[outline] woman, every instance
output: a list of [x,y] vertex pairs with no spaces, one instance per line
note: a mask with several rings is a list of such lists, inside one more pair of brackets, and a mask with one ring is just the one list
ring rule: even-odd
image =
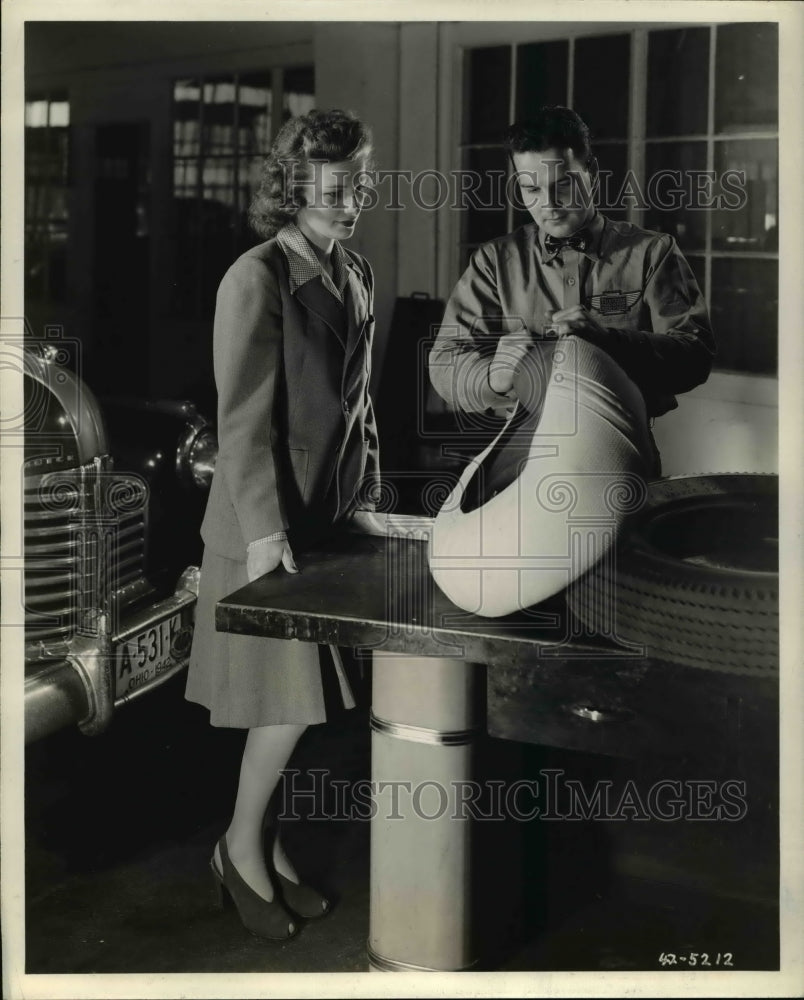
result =
[[286,939],[298,932],[298,919],[326,914],[329,902],[300,880],[277,835],[266,858],[263,831],[268,804],[304,727],[325,721],[332,706],[325,698],[325,677],[334,670],[342,706],[353,707],[354,699],[336,651],[297,641],[241,636],[214,631],[216,601],[267,572],[297,573],[294,554],[352,515],[378,474],[377,434],[368,389],[373,324],[373,275],[366,260],[340,245],[353,234],[364,201],[363,183],[371,166],[372,144],[369,129],[352,114],[335,110],[312,113],[286,122],[273,143],[250,214],[252,227],[267,240],[244,254],[227,270],[218,292],[214,328],[214,364],[218,398],[219,453],[202,530],[205,547],[186,697],[209,708],[211,725],[248,728],[233,816],[210,862],[222,900],[228,893],[247,929],[265,939]]

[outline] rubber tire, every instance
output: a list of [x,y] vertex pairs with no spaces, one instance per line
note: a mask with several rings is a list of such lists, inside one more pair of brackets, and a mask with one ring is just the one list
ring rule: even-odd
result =
[[[641,644],[649,657],[726,673],[769,675],[779,669],[778,556],[772,545],[778,533],[778,476],[749,474],[714,474],[703,476],[683,476],[651,483],[645,505],[624,528],[612,560],[603,560],[567,589],[568,604],[577,618],[595,633],[612,635],[623,642]],[[689,560],[702,546],[716,549],[719,558],[705,562]]]

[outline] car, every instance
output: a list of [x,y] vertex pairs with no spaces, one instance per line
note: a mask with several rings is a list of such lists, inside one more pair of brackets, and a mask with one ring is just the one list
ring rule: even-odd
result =
[[214,427],[189,401],[106,399],[102,404],[68,362],[60,345],[33,340],[24,345],[25,456],[24,473],[25,736],[26,744],[72,725],[91,736],[106,729],[122,706],[153,691],[188,665],[200,573],[201,542],[198,532],[218,449]]

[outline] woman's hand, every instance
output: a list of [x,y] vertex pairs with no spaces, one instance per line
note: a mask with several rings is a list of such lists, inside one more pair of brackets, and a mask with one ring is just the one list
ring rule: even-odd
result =
[[353,513],[348,522],[350,530],[358,533],[386,537],[415,537],[415,532],[429,530],[432,526],[434,518],[420,515],[407,515],[358,509]]
[[278,540],[255,545],[248,549],[247,558],[247,576],[249,582],[275,570],[281,563],[288,573],[298,573],[299,571],[295,563],[291,548],[287,540]]

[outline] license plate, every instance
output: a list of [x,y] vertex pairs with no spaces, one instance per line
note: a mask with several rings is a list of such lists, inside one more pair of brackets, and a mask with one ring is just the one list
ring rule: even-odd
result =
[[189,626],[182,626],[182,613],[178,612],[170,617],[154,624],[119,644],[115,664],[115,700],[119,699],[163,679],[165,675],[175,670],[183,661],[188,645],[184,634]]

